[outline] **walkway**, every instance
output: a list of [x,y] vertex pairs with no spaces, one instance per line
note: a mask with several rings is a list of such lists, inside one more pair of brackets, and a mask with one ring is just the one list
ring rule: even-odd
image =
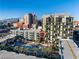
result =
[[8,39],[8,38],[12,38],[16,36],[12,34],[10,34],[2,38],[0,38],[0,42],[2,42]]

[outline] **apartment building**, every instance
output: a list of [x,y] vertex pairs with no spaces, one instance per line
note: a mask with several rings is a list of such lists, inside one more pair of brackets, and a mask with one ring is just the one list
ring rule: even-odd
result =
[[54,14],[56,15],[52,15],[46,16],[48,15],[44,16],[43,15],[42,21],[43,19],[43,26],[42,24],[43,30],[44,31],[48,34],[46,34],[46,39],[50,39],[51,40],[59,37],[64,38],[69,38],[67,37],[72,36],[73,20],[73,17],[69,15],[61,14]]
[[18,30],[19,29],[15,30],[12,30],[12,34],[16,35],[20,35],[24,37],[25,39],[34,40],[38,40],[39,38],[39,31],[38,30],[30,29]]

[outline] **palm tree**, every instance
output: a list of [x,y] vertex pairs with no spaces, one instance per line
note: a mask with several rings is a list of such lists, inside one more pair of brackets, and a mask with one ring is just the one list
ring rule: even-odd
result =
[[18,52],[19,48],[18,46],[15,46],[13,50],[18,53],[19,53],[19,50]]
[[53,53],[58,53],[59,49],[58,44],[59,46],[59,40],[57,39],[54,40],[56,41],[52,41],[52,49]]
[[23,52],[25,55],[28,51],[28,49],[27,48],[23,48]]
[[0,44],[1,50],[5,49],[5,44]]
[[23,52],[23,47],[19,47],[18,45],[18,52],[21,53]]

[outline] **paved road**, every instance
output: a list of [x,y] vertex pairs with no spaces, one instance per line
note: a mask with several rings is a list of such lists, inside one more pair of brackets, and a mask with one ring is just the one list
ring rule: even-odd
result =
[[69,44],[70,45],[72,49],[74,54],[75,54],[75,59],[79,59],[79,48],[76,43],[72,40],[68,40]]
[[64,59],[73,59],[73,56],[67,43],[64,39],[62,42],[63,49],[63,53]]
[[79,59],[79,49],[73,40],[68,39],[66,40],[62,39],[64,40],[60,40],[63,42],[61,43],[63,47],[63,51],[62,52],[63,56],[62,59]]

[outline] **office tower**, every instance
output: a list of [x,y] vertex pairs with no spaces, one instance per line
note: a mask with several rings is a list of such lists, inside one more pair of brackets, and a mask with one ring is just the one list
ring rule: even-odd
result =
[[55,14],[57,15],[44,16],[43,17],[43,22],[42,27],[43,25],[43,30],[46,31],[47,35],[46,33],[46,39],[50,39],[51,40],[59,37],[63,38],[67,38],[71,36],[72,36],[72,32],[73,24],[73,17],[69,16],[70,15],[60,14]]
[[29,28],[32,28],[32,25],[35,24],[36,19],[36,15],[31,13],[30,13],[26,15],[24,15],[24,25]]
[[41,20],[36,20],[36,28],[39,29],[37,28],[42,27],[42,20],[40,19]]
[[26,29],[28,26],[29,22],[29,18],[28,13],[26,16],[25,14],[23,19],[24,25],[23,25]]

